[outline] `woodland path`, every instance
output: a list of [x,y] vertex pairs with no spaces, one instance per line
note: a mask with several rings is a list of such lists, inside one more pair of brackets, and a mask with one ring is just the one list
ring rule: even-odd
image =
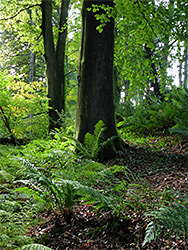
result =
[[[55,216],[54,213],[45,213],[40,216],[46,221],[39,226],[34,227],[29,233],[30,236],[38,237],[37,243],[41,243],[53,249],[60,250],[76,250],[80,249],[85,250],[106,250],[104,249],[131,250],[142,249],[142,245],[146,224],[139,215],[135,213],[132,214],[132,220],[117,220],[118,223],[112,223],[109,213],[105,213],[98,217],[96,212],[91,212],[88,205],[80,204],[74,206],[75,218],[72,223],[68,226],[61,216]],[[188,192],[188,140],[183,140],[178,144],[171,143],[171,139],[168,137],[167,148],[158,148],[157,150],[153,150],[153,144],[158,145],[160,141],[152,142],[150,147],[143,147],[143,145],[134,145],[133,149],[127,151],[117,159],[106,162],[106,166],[121,165],[128,167],[137,175],[138,174],[151,184],[151,189],[156,192],[164,190],[166,186],[167,186],[187,194]],[[186,249],[186,244],[181,237],[177,239],[166,236],[166,238],[160,239],[152,243],[144,249],[150,250],[154,249],[159,250],[167,249],[180,250]]]

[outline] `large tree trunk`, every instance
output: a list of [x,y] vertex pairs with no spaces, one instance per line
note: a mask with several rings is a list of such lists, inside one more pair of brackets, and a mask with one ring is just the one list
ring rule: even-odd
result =
[[42,29],[45,55],[47,70],[48,86],[49,108],[50,130],[56,127],[60,127],[59,121],[58,123],[59,117],[58,113],[60,113],[64,110],[65,102],[65,87],[64,66],[65,44],[66,44],[67,28],[63,29],[64,25],[66,25],[66,20],[68,13],[69,0],[61,0],[61,8],[59,26],[59,34],[56,49],[55,47],[53,34],[52,27],[52,0],[42,0],[41,9],[42,7]]
[[[184,47],[184,62],[185,60],[184,69],[184,79],[183,86],[187,91],[188,89],[188,32],[187,32],[185,36]],[[188,8],[186,8],[186,13],[185,11],[186,19],[188,19]],[[188,30],[188,21],[186,24],[186,29]]]
[[[115,120],[114,96],[113,75],[113,64],[114,42],[114,21],[111,17],[111,21],[106,24],[101,34],[96,29],[100,23],[96,19],[93,12],[87,10],[88,7],[92,8],[92,4],[96,4],[100,5],[104,4],[113,7],[113,0],[104,1],[90,0],[83,0],[82,19],[82,33],[79,71],[78,82],[78,99],[77,114],[76,131],[78,140],[83,143],[84,142],[84,138],[87,132],[92,133],[94,132],[94,127],[100,119],[104,122],[106,129],[103,135],[104,140],[117,135]],[[102,153],[104,158],[109,158],[113,148],[108,148]],[[119,140],[116,140],[116,148],[118,148]]]

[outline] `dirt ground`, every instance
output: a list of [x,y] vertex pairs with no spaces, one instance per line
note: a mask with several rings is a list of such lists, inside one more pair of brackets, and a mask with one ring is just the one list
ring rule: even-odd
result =
[[[40,226],[33,227],[29,235],[37,238],[37,243],[41,243],[53,249],[60,250],[76,250],[80,249],[85,250],[103,250],[107,249],[128,250],[145,249],[150,250],[154,249],[158,250],[167,249],[179,250],[187,249],[188,243],[184,241],[183,237],[169,237],[169,235],[163,236],[143,248],[142,245],[147,224],[139,214],[132,212],[132,215],[125,219],[113,218],[107,211],[98,216],[97,212],[91,211],[90,206],[79,203],[74,208],[74,219],[68,225],[62,216],[48,212],[41,215],[44,221]],[[168,149],[164,148],[159,148],[159,150],[152,150],[152,147],[145,147],[137,145],[126,151],[119,158],[106,162],[107,166],[119,165],[128,167],[134,173],[150,183],[150,187],[154,192],[163,191],[167,186],[186,194],[188,193],[188,140],[183,140],[178,145],[171,144],[169,139]]]

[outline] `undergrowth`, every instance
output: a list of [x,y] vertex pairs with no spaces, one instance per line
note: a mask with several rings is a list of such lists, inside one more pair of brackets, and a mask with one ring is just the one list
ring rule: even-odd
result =
[[155,96],[146,96],[134,107],[130,106],[131,111],[128,113],[126,112],[127,104],[130,102],[120,104],[118,114],[121,118],[117,125],[121,130],[121,132],[136,132],[144,134],[155,134],[162,131],[167,132],[167,131],[173,134],[180,134],[181,136],[188,137],[188,125],[187,121],[188,113],[188,92],[184,89],[173,86],[171,90],[166,93],[163,102]]
[[[100,128],[94,136],[89,135],[91,141],[96,144],[95,150],[93,151],[90,143],[86,143],[87,147],[83,145],[83,150],[86,151],[84,156],[80,154],[76,154],[74,150],[76,142],[70,135],[67,136],[60,131],[56,131],[53,139],[39,140],[34,140],[25,146],[15,147],[3,145],[0,154],[2,160],[0,166],[0,218],[2,222],[0,226],[0,248],[7,249],[49,249],[44,246],[36,243],[41,243],[34,239],[30,238],[27,234],[28,229],[35,223],[40,223],[41,220],[40,215],[44,210],[54,211],[54,213],[61,213],[64,217],[66,222],[70,224],[74,216],[74,205],[81,201],[90,204],[90,208],[98,212],[99,215],[106,211],[110,211],[111,217],[120,220],[128,219],[132,220],[132,214],[137,214],[138,217],[142,217],[147,224],[146,232],[143,247],[163,234],[171,232],[168,237],[173,234],[182,235],[187,240],[187,222],[188,211],[187,207],[188,197],[167,188],[163,191],[153,192],[148,182],[144,181],[141,177],[133,173],[128,166],[107,166],[94,160],[95,155],[100,147]],[[139,143],[146,146],[151,144],[151,138],[140,139],[129,136],[133,143]],[[160,143],[161,148],[167,143],[164,138]]]

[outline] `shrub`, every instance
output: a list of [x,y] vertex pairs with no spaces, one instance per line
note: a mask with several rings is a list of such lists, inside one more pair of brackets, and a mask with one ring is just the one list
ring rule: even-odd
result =
[[154,96],[148,100],[146,99],[142,100],[139,105],[136,106],[132,115],[124,118],[125,119],[116,125],[123,130],[121,131],[135,131],[143,133],[151,133],[159,131],[168,131],[169,128],[171,132],[176,132],[178,129],[184,131],[185,133],[188,132],[188,126],[187,122],[188,112],[188,94],[185,89],[173,87],[170,91],[166,94],[165,101],[159,100]]
[[[6,72],[0,72],[0,85],[1,91],[0,108],[1,106],[0,115],[0,126],[1,132],[3,136],[10,136],[10,130],[13,135],[18,138],[31,137],[33,138],[38,136],[42,137],[47,134],[48,126],[48,105],[44,83],[40,82],[33,82],[29,84],[21,80],[15,79],[11,76],[7,75]],[[7,129],[9,125],[9,132]]]

